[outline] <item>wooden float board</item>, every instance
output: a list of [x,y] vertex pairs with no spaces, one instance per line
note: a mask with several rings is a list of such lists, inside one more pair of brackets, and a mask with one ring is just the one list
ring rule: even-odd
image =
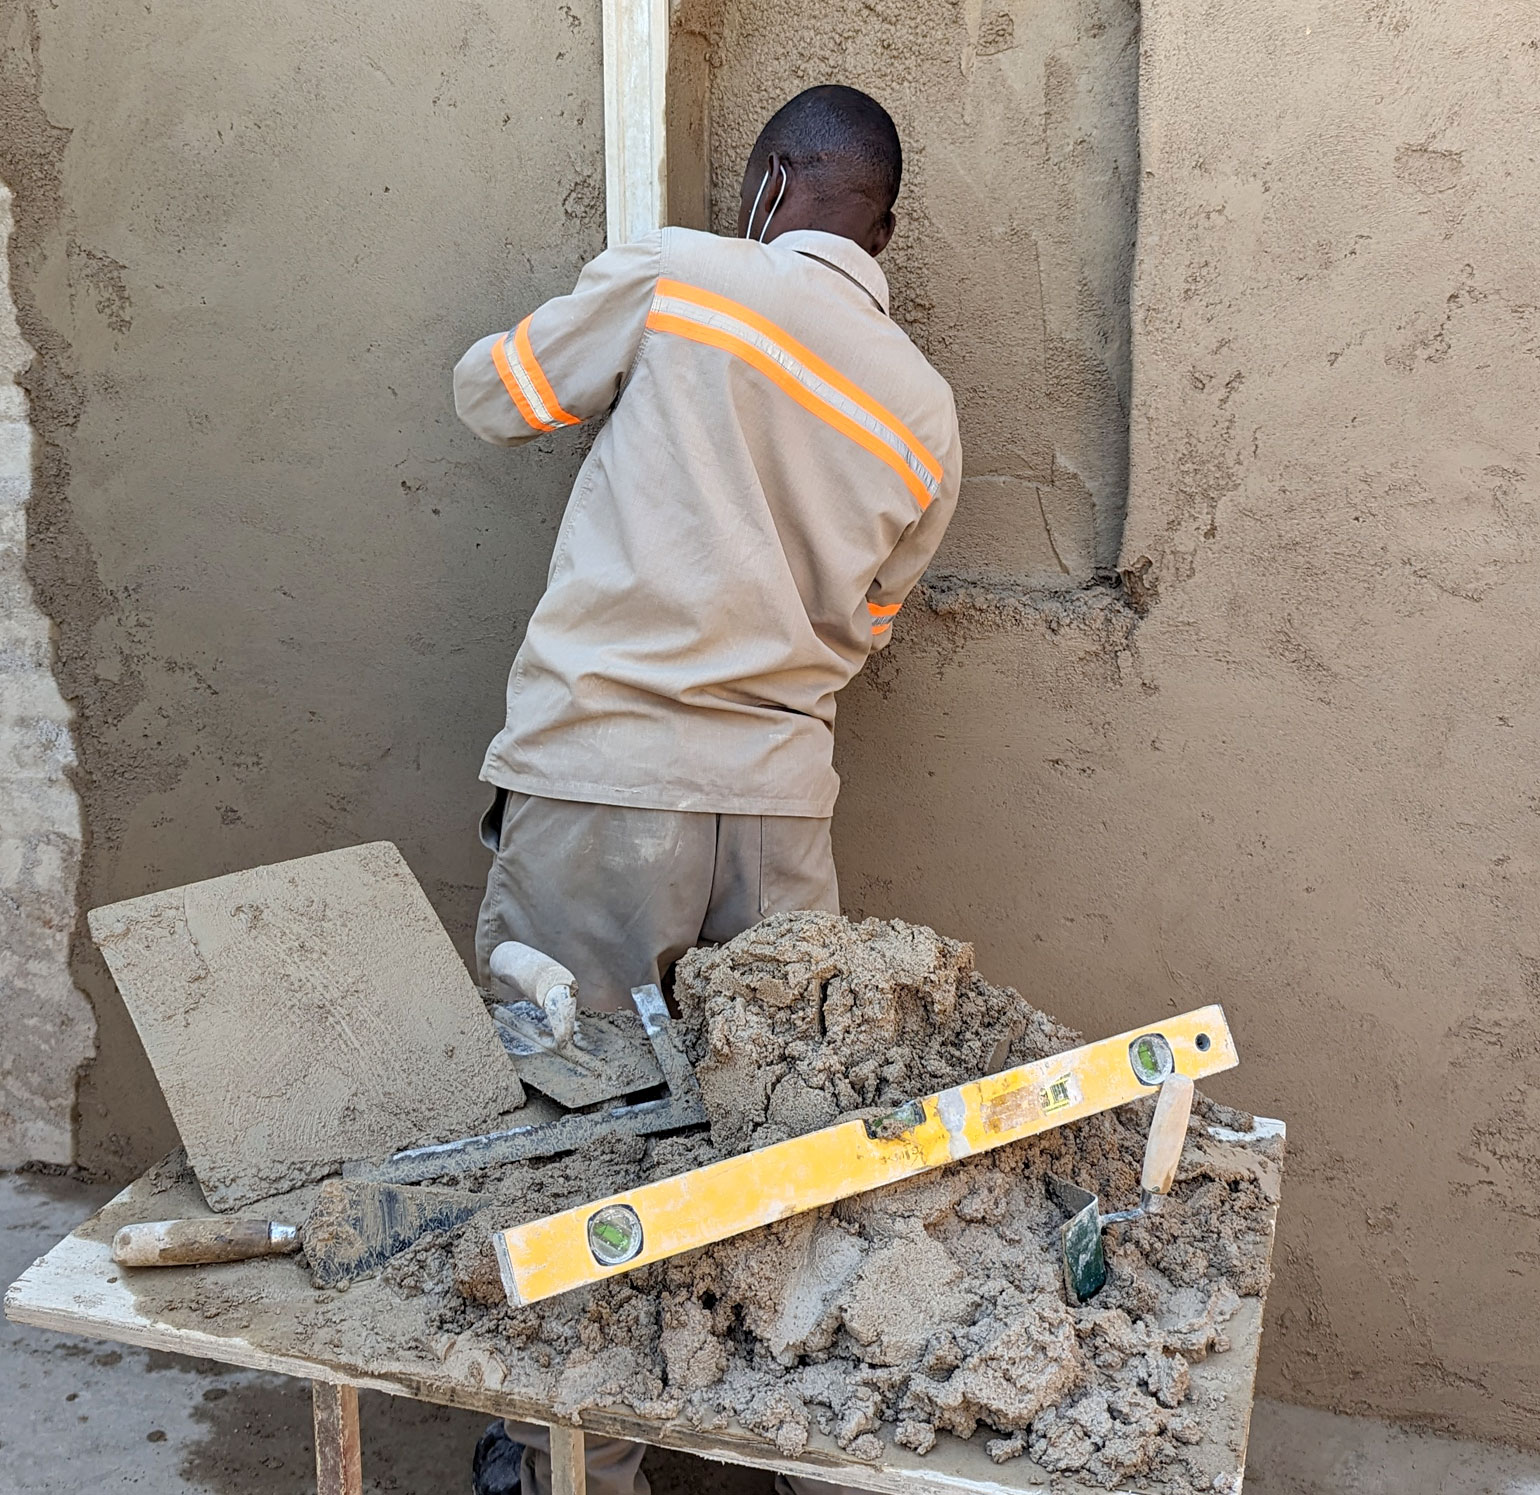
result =
[[236,1209],[334,1170],[344,1161],[488,1130],[523,1101],[522,1088],[464,963],[397,847],[379,841],[245,871],[97,908],[88,921],[142,1040],[207,1199],[219,1211]]

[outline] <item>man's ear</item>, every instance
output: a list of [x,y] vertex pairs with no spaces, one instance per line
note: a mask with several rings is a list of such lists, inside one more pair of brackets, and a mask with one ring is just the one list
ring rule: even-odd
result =
[[[754,238],[757,223],[760,233],[791,194],[797,171],[779,153],[771,152],[768,157],[759,184],[753,181],[752,164],[746,173],[740,199],[737,236]],[[756,195],[760,200],[756,211],[754,200]]]
[[874,225],[866,247],[869,253],[874,257],[880,255],[892,238],[896,225],[894,213],[889,208]]

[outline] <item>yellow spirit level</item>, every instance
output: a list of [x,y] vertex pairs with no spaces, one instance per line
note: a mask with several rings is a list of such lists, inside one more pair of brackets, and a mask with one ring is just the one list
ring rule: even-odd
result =
[[1155,1093],[1172,1073],[1198,1079],[1233,1068],[1239,1061],[1222,1009],[1214,1005],[935,1093],[878,1118],[849,1121],[524,1224],[494,1236],[503,1284],[511,1304],[532,1303],[1047,1130]]

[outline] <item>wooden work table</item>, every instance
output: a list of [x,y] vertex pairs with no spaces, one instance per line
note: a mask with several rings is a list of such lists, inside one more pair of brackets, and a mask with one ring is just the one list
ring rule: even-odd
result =
[[[703,1432],[681,1423],[646,1420],[625,1409],[570,1412],[550,1404],[513,1356],[506,1360],[484,1342],[435,1330],[430,1321],[432,1298],[406,1299],[375,1279],[343,1293],[319,1293],[293,1257],[203,1268],[123,1269],[111,1261],[110,1239],[121,1224],[208,1212],[190,1177],[162,1167],[129,1186],[23,1274],[5,1295],[5,1313],[14,1322],[301,1377],[313,1383],[319,1495],[357,1495],[362,1487],[356,1391],[364,1388],[551,1426],[554,1483],[558,1495],[582,1495],[584,1432],[596,1432],[678,1449],[711,1459],[905,1495],[1093,1495],[1085,1486],[1049,1475],[1023,1457],[997,1467],[986,1455],[984,1432],[967,1441],[944,1435],[924,1458],[888,1442],[879,1464],[857,1462],[817,1432],[800,1457],[788,1458],[765,1440],[735,1427]],[[1205,1439],[1224,1466],[1213,1488],[1225,1495],[1240,1495],[1262,1319],[1263,1300],[1248,1298],[1226,1328],[1232,1348],[1191,1367],[1195,1403],[1201,1406]],[[1281,1137],[1280,1123],[1259,1123],[1258,1136]],[[1140,1487],[1164,1492],[1163,1481]]]

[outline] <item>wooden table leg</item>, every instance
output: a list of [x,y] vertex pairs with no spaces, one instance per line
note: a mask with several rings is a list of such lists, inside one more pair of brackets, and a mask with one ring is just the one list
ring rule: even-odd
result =
[[580,1428],[553,1425],[549,1428],[551,1470],[553,1495],[586,1495],[585,1436]]
[[362,1495],[361,1456],[357,1390],[354,1386],[316,1380],[312,1384],[318,1495]]

